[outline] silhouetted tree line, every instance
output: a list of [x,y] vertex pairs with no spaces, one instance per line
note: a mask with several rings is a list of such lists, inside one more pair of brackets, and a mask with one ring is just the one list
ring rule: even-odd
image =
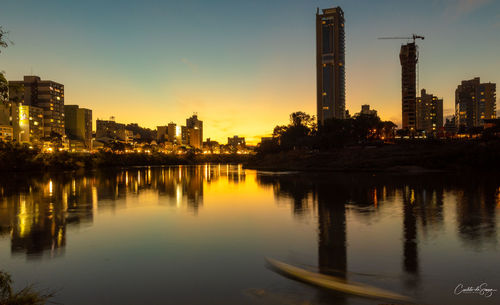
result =
[[277,126],[274,128],[272,141],[265,141],[258,146],[257,152],[262,154],[301,149],[326,150],[343,147],[347,145],[355,145],[372,143],[381,143],[385,140],[393,138],[396,125],[390,121],[382,121],[378,116],[361,114],[345,119],[331,119],[327,120],[321,125],[316,124],[315,117],[300,111],[290,114],[290,123],[287,125]]

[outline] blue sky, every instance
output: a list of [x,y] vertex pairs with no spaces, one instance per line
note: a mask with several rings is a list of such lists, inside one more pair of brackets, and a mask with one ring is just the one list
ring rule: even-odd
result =
[[500,0],[430,0],[426,1],[384,0],[317,1],[295,0],[255,1],[199,0],[171,1],[51,1],[3,0],[0,12],[0,25],[11,32],[9,36],[15,44],[0,54],[0,69],[6,72],[8,79],[19,79],[31,73],[63,83],[66,88],[66,103],[93,109],[94,118],[116,117],[119,122],[135,122],[151,128],[173,121],[183,125],[186,118],[196,111],[205,123],[205,135],[224,141],[226,137],[236,134],[250,138],[269,134],[275,125],[286,123],[291,112],[301,110],[315,114],[315,9],[340,5],[344,9],[346,20],[346,38],[347,108],[354,114],[366,103],[377,109],[382,117],[399,123],[401,119],[399,46],[406,41],[376,39],[381,36],[405,36],[415,32],[427,38],[420,42],[420,87],[444,99],[445,114],[453,113],[455,88],[461,80],[480,76],[483,81],[500,82]]

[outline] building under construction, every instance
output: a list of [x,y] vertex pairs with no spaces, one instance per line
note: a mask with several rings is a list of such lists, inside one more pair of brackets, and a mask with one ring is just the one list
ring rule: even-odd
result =
[[416,95],[417,90],[416,86],[417,78],[417,70],[416,70],[418,59],[418,53],[416,43],[412,42],[401,46],[400,56],[400,60],[402,68],[402,128],[406,130],[415,131],[417,122]]

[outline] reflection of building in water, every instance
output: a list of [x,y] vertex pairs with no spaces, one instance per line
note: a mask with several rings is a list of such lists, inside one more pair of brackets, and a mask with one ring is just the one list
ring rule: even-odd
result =
[[349,197],[342,187],[334,184],[319,184],[314,192],[317,201],[318,209],[318,232],[319,236],[318,255],[318,265],[321,273],[345,277],[347,269],[346,223],[346,212],[345,205],[348,201]]
[[[341,276],[347,269],[346,234],[347,228],[345,206],[356,215],[366,217],[374,217],[383,205],[402,201],[402,226],[401,230],[403,239],[402,264],[405,272],[412,276],[406,278],[406,285],[412,287],[419,286],[419,258],[418,243],[430,235],[439,233],[444,226],[444,195],[451,199],[450,204],[456,205],[459,236],[470,246],[477,248],[488,242],[497,243],[496,226],[496,210],[500,204],[499,179],[485,176],[473,179],[453,176],[449,177],[444,174],[433,176],[418,175],[414,176],[384,176],[336,174],[314,175],[269,175],[259,174],[256,181],[262,186],[272,186],[277,202],[288,201],[297,215],[309,209],[317,209],[319,241],[318,248],[318,267],[321,272]],[[312,193],[314,198],[313,204],[307,204]]]
[[66,229],[67,225],[85,222],[92,222],[92,189],[82,181],[60,179],[56,179],[32,179],[27,189],[23,187],[24,191],[19,190],[7,195],[0,203],[0,217],[1,227],[10,229],[11,237],[11,253],[26,253],[30,258],[40,256],[46,253],[53,257],[63,253],[63,249],[66,243]]
[[[59,254],[66,244],[67,226],[82,223],[92,223],[94,211],[98,209],[114,209],[119,205],[125,205],[127,196],[137,196],[144,192],[156,191],[160,197],[164,196],[169,198],[168,202],[176,206],[186,205],[195,215],[203,204],[204,184],[223,178],[234,184],[245,180],[245,172],[240,165],[207,165],[198,166],[160,167],[146,167],[101,171],[77,175],[73,173],[27,178],[23,176],[16,180],[0,176],[0,235],[11,234],[12,253],[25,253],[30,256],[48,253],[52,256]],[[166,201],[160,199],[160,204]]]
[[[415,179],[405,182],[401,182],[400,188],[403,201],[403,268],[405,272],[415,277],[407,278],[405,284],[410,287],[414,287],[419,285],[419,272],[420,274],[418,244],[420,239],[418,235],[419,231],[426,235],[429,228],[433,231],[439,230],[443,225],[444,220],[443,211],[443,201],[444,193],[443,186],[439,184],[435,184]],[[417,229],[420,222],[421,230]]]
[[[302,215],[310,209],[317,207],[318,221],[318,264],[319,272],[343,278],[345,278],[347,273],[347,253],[346,230],[346,210],[345,206],[350,200],[351,194],[349,188],[345,186],[343,181],[332,178],[323,180],[319,179],[317,181],[308,177],[292,175],[257,175],[257,182],[262,186],[272,185],[274,193],[278,200],[282,198],[291,200],[293,210],[295,215]],[[322,301],[332,302],[332,295],[320,290],[318,297]],[[341,296],[335,296],[335,304],[341,304],[346,300]],[[309,203],[311,198],[314,203]]]
[[457,199],[457,222],[459,235],[466,245],[472,246],[474,248],[482,247],[488,244],[496,246],[498,242],[496,227],[496,209],[500,203],[500,199],[498,196],[500,189],[498,185],[491,181],[483,181],[480,193],[476,188],[469,186],[465,186],[456,193]]

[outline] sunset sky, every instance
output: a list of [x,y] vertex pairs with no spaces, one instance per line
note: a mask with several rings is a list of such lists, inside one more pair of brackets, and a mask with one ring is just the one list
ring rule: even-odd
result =
[[112,1],[106,0],[64,1],[2,0],[0,7],[0,25],[10,32],[9,39],[15,43],[0,54],[0,70],[5,72],[9,80],[17,80],[30,73],[65,84],[65,103],[93,109],[93,119],[115,117],[118,122],[129,123],[136,122],[145,127],[153,128],[173,121],[184,126],[185,120],[195,111],[204,123],[204,136],[226,143],[228,136],[245,136],[250,143],[257,143],[260,137],[269,135],[276,124],[286,124],[291,112],[301,110],[314,115],[316,110],[315,59],[315,8],[342,6],[346,20],[346,106],[351,114],[359,111],[362,104],[370,104],[382,118],[400,124],[401,114],[399,47],[405,40],[376,40],[381,36],[407,36],[414,33],[426,36],[424,41],[419,40],[420,52],[420,87],[444,99],[445,116],[453,113],[455,87],[463,80],[479,76],[483,82],[500,83],[500,0],[354,0],[332,1],[300,0],[252,0]]

